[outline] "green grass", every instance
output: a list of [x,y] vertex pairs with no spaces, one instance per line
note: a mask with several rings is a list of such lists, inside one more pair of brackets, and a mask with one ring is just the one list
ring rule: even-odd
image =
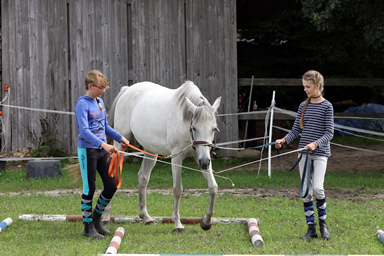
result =
[[[364,134],[359,136],[350,136],[352,135],[344,136],[334,136],[334,137],[331,142],[347,145],[384,145],[384,138],[379,136],[369,135]],[[365,137],[367,138],[362,138]]]
[[[290,173],[286,173],[279,170],[272,170],[272,178],[269,178],[266,170],[257,171],[258,165],[254,165],[255,171],[230,171],[219,174],[232,180],[235,186],[227,179],[216,177],[219,188],[262,188],[277,189],[282,187],[287,188],[296,188],[300,187],[300,181],[297,168]],[[0,173],[0,187],[2,192],[8,192],[65,189],[82,189],[82,183],[72,184],[73,178],[68,176],[68,172],[63,171],[63,176],[59,178],[30,179],[26,180],[26,171],[6,171]],[[383,183],[384,173],[382,169],[362,172],[343,172],[337,171],[327,172],[325,179],[326,188],[339,188],[348,189],[352,191],[356,190],[367,189],[372,193],[379,193]],[[153,170],[151,176],[148,187],[153,189],[162,188],[172,188],[172,174],[170,165],[162,163],[158,163]],[[183,169],[182,173],[183,185],[184,189],[199,188],[207,188],[207,183],[202,174],[198,172],[186,169]],[[141,163],[125,163],[123,173],[122,189],[129,189],[137,188],[138,181],[137,174]],[[213,159],[213,169],[217,171],[252,161],[255,159]],[[182,165],[196,169],[198,168],[194,161],[186,159]],[[97,174],[97,187],[102,188],[102,182]]]
[[[306,228],[301,199],[291,200],[284,198],[254,198],[250,196],[239,196],[224,194],[218,196],[215,207],[215,217],[239,217],[243,218],[254,217],[260,219],[260,230],[266,246],[262,248],[255,248],[251,244],[246,225],[232,224],[228,225],[216,224],[208,231],[202,231],[198,225],[185,225],[187,234],[173,233],[174,224],[158,224],[154,226],[147,226],[142,223],[137,224],[127,223],[112,224],[108,227],[113,232],[120,226],[124,227],[126,232],[118,252],[129,254],[267,254],[380,254],[384,251],[383,244],[375,237],[375,231],[379,228],[383,228],[384,220],[382,212],[383,199],[332,200],[328,199],[328,224],[332,237],[329,241],[316,239],[309,242],[298,239],[306,232]],[[11,217],[15,222],[0,234],[0,255],[95,255],[105,253],[112,236],[104,240],[93,240],[82,237],[83,226],[81,222],[38,222],[18,220],[18,214],[80,214],[80,196],[71,194],[58,197],[32,194],[33,195],[0,195],[0,200],[3,204],[0,219]],[[182,217],[198,217],[204,214],[209,200],[208,195],[184,196],[181,200],[180,213]],[[118,193],[113,200],[112,215],[129,216],[138,216],[138,196]],[[151,193],[148,197],[148,211],[153,216],[171,216],[174,196]]]
[[[266,245],[264,248],[254,248],[251,244],[246,225],[214,225],[210,231],[204,231],[197,225],[185,225],[187,234],[173,233],[174,224],[159,224],[155,226],[127,223],[113,224],[108,227],[113,233],[119,225],[127,229],[118,253],[135,254],[298,254],[383,254],[384,246],[375,236],[375,230],[384,228],[383,209],[384,199],[358,197],[359,194],[381,194],[384,174],[382,169],[362,172],[349,172],[333,171],[326,174],[325,189],[341,189],[357,194],[356,198],[349,200],[336,199],[330,195],[327,199],[327,221],[332,237],[328,242],[318,238],[308,242],[297,239],[305,234],[306,227],[301,200],[298,195],[294,200],[282,197],[266,198],[225,194],[218,195],[215,205],[214,217],[237,218],[255,217],[260,219],[260,230]],[[18,214],[50,214],[81,215],[80,195],[67,193],[59,196],[38,195],[38,191],[51,190],[82,189],[82,184],[71,184],[72,179],[65,170],[62,177],[26,180],[26,170],[0,172],[0,221],[8,217],[12,218],[14,223],[0,234],[0,255],[95,255],[105,253],[112,237],[102,240],[93,240],[82,237],[83,226],[81,222],[38,222],[18,220]],[[220,188],[264,188],[278,191],[291,188],[298,189],[300,185],[298,170],[287,173],[277,170],[272,170],[272,179],[268,177],[266,170],[257,171],[258,165],[254,165],[254,171],[231,171],[220,174],[234,181],[235,187],[226,179],[215,177]],[[186,191],[181,200],[180,211],[181,217],[199,217],[205,214],[209,199],[208,195],[192,196]],[[112,215],[131,216],[138,216],[138,196],[118,192],[113,200]],[[150,216],[171,216],[173,207],[173,196],[151,193],[147,197],[147,205]],[[159,188],[163,189],[172,188],[172,174],[169,164],[158,163],[153,170],[148,187],[154,189]],[[140,161],[136,163],[129,162],[124,164],[122,189],[137,189],[137,175],[140,165]],[[207,188],[207,184],[201,173],[184,169],[182,173],[184,189]],[[213,169],[217,171],[255,160],[253,159],[213,159]],[[186,159],[183,164],[197,170],[196,162]],[[97,188],[102,188],[101,181],[97,175]],[[18,195],[12,192],[23,192]],[[341,141],[335,143],[348,144]]]

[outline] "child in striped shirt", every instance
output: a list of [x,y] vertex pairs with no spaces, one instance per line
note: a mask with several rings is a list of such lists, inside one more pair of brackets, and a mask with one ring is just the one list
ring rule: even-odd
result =
[[[304,90],[308,97],[306,101],[302,102],[299,107],[296,119],[291,130],[284,138],[276,140],[276,148],[279,149],[284,143],[289,144],[298,137],[301,132],[301,136],[298,147],[310,151],[311,157],[311,164],[312,174],[310,178],[310,185],[308,195],[303,200],[306,219],[308,226],[307,233],[301,239],[317,238],[316,225],[314,211],[313,197],[315,197],[319,221],[321,237],[328,239],[331,237],[326,223],[326,200],[324,190],[324,178],[326,171],[328,157],[331,157],[330,142],[334,134],[334,128],[333,107],[331,103],[323,97],[324,87],[324,78],[318,71],[310,70],[303,75],[302,79]],[[303,156],[299,164],[300,174],[302,179],[306,156]],[[305,188],[307,186],[305,178],[303,186]]]

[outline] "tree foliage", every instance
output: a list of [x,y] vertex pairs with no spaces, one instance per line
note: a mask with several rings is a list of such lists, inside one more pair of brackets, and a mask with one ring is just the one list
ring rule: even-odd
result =
[[304,17],[308,17],[318,30],[331,32],[335,30],[346,29],[350,29],[352,28],[359,31],[364,38],[368,46],[378,50],[383,50],[384,46],[384,1],[380,0],[304,0],[302,1]]
[[[384,78],[383,30],[380,26],[384,17],[382,14],[384,1],[366,0],[304,0],[300,1],[288,0],[281,11],[266,21],[261,22],[258,29],[243,29],[238,31],[238,77],[279,78],[299,78],[309,69],[319,70],[326,78]],[[353,87],[343,88],[326,88],[326,97],[334,102],[351,99],[360,104],[367,102],[382,102],[383,98],[382,88]],[[292,109],[292,101],[296,103],[305,97],[301,90],[297,92],[291,88],[269,88],[263,87],[257,89],[256,94],[263,95],[272,95],[271,91],[278,89],[282,105]],[[260,101],[266,101],[261,106],[270,104],[270,99],[264,97]]]

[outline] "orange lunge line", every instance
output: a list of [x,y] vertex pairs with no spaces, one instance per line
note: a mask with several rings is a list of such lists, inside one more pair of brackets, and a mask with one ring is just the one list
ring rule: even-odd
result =
[[[113,153],[111,163],[108,172],[109,177],[114,177],[115,175],[116,183],[116,187],[119,188],[121,187],[122,179],[122,171],[123,167],[124,153],[120,153],[125,151],[125,146],[122,146],[122,148],[121,152],[117,151]],[[155,155],[148,152],[142,150],[130,144],[128,144],[128,146],[136,150],[144,153],[149,155],[161,158],[167,158],[167,157]],[[120,164],[120,179],[118,176],[119,162]],[[107,162],[109,162],[110,161],[110,157],[108,156]]]
[[128,144],[128,146],[136,150],[146,154],[160,158],[167,158],[167,157],[155,155],[140,149],[130,144]]
[[[121,187],[122,179],[122,172],[123,166],[124,154],[119,151],[117,151],[113,153],[113,154],[110,166],[108,172],[109,177],[113,177],[115,176],[116,183],[116,187],[119,189]],[[120,164],[120,177],[119,179],[118,174],[119,162]],[[125,146],[122,146],[122,152],[126,151],[125,150]],[[110,160],[109,155],[108,158],[107,162],[111,161]]]

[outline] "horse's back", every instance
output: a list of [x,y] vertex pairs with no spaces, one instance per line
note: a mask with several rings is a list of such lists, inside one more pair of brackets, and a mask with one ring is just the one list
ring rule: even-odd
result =
[[[126,90],[118,101],[116,113],[118,113],[115,120],[120,119],[119,124],[119,128],[124,126],[130,131],[140,144],[152,152],[165,155],[170,153],[175,143],[170,137],[178,136],[177,142],[180,143],[180,137],[186,137],[187,144],[189,141],[189,135],[188,124],[183,119],[183,110],[179,107],[178,99],[180,92],[180,87],[177,89],[170,89],[151,82],[141,82],[131,86]],[[186,135],[179,134],[180,130],[186,130]],[[182,128],[185,124],[186,129]]]
[[129,108],[132,109],[138,107],[141,105],[158,105],[160,108],[162,104],[166,104],[168,100],[171,101],[175,90],[171,89],[165,87],[152,82],[141,82],[132,85],[126,90],[122,96],[124,98],[124,102],[130,102],[131,107]]

